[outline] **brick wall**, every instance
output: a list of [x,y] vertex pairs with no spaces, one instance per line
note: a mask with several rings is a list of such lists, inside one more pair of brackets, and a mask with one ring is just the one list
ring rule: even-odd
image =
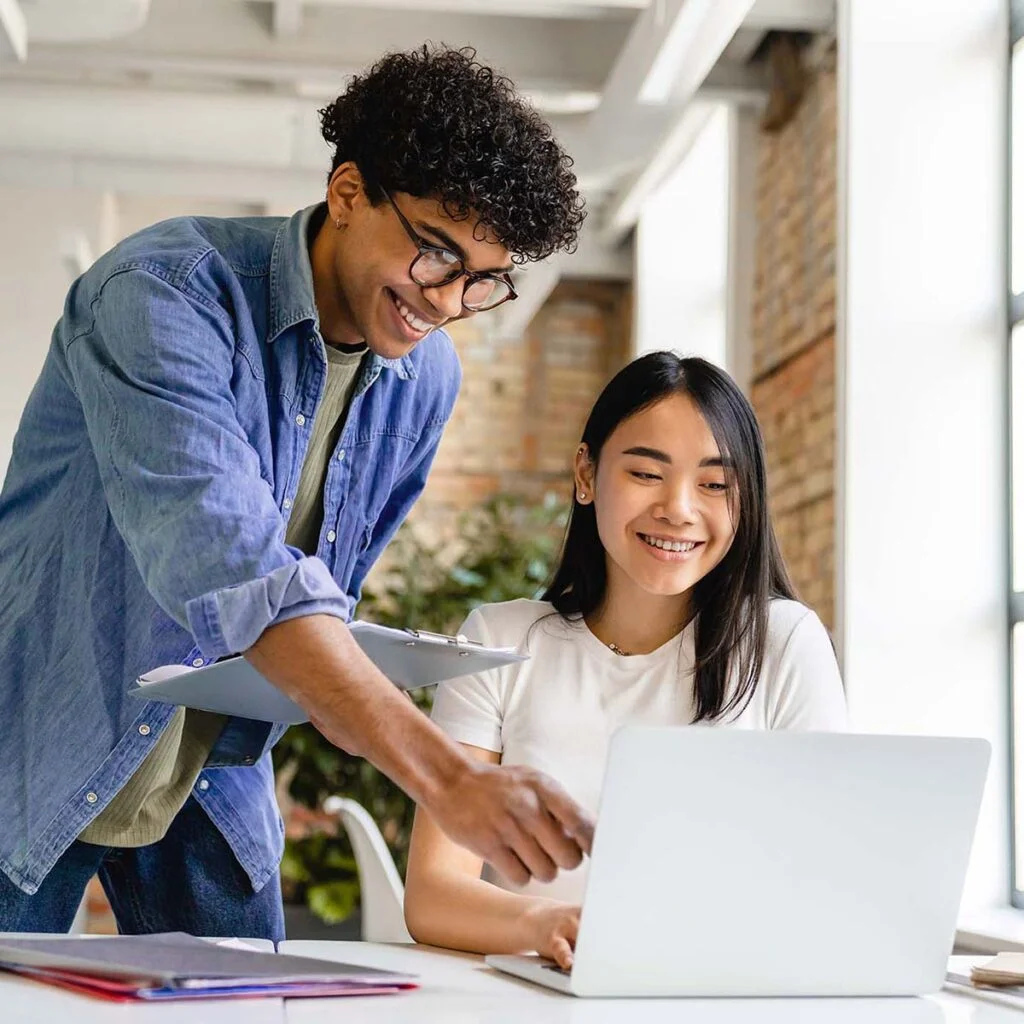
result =
[[549,490],[569,499],[572,459],[587,415],[605,381],[628,360],[630,348],[630,288],[622,282],[561,281],[521,338],[503,339],[492,336],[485,316],[457,325],[451,332],[463,364],[463,387],[422,498],[414,514],[419,522],[443,527],[454,511],[470,507],[501,491],[540,497]]
[[793,118],[777,133],[762,132],[758,141],[756,202],[757,250],[751,326],[753,353],[752,399],[765,433],[773,514],[782,549],[801,597],[831,628],[834,611],[834,483],[835,393],[836,83],[833,56],[814,72],[807,92]]

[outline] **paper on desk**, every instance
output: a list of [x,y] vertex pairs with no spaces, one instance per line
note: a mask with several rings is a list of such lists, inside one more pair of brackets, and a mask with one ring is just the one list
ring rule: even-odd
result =
[[997,987],[1024,986],[1024,953],[1004,952],[983,964],[971,969],[971,981],[976,984]]
[[221,947],[254,952],[265,952],[256,946],[241,939],[237,938],[227,938],[229,939],[218,940],[215,944]]

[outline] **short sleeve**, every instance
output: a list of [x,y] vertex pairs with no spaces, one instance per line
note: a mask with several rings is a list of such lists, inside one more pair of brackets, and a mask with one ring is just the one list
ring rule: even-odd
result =
[[[435,695],[431,717],[436,724],[455,741],[475,746],[498,753],[502,751],[501,731],[503,712],[501,669],[492,669],[440,683]],[[484,616],[480,610],[474,610],[467,618],[459,632],[472,640],[491,646],[492,640]]]
[[794,627],[782,653],[775,682],[775,692],[770,721],[770,728],[806,731],[845,731],[848,727],[846,700],[835,654],[828,632],[815,613],[808,611]]

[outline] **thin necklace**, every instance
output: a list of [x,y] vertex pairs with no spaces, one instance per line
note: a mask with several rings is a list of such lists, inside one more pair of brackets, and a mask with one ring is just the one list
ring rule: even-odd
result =
[[632,656],[631,652],[626,651],[620,648],[613,643],[607,643],[608,648],[616,654],[625,657]]

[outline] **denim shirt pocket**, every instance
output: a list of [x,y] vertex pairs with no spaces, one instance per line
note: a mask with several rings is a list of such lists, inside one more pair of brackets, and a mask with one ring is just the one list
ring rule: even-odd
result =
[[349,463],[351,474],[347,480],[337,520],[338,536],[350,538],[349,543],[338,551],[338,559],[334,569],[335,578],[344,591],[351,592],[358,588],[362,581],[353,581],[352,576],[357,562],[371,546],[378,521],[385,515],[410,454],[416,449],[417,437],[410,432],[390,430],[382,427],[370,431],[348,443],[346,458]]
[[364,441],[356,444],[356,459],[350,489],[352,495],[358,494],[358,504],[363,509],[364,522],[370,532],[382,514],[395,491],[403,470],[418,441],[418,435],[406,431],[383,428]]

